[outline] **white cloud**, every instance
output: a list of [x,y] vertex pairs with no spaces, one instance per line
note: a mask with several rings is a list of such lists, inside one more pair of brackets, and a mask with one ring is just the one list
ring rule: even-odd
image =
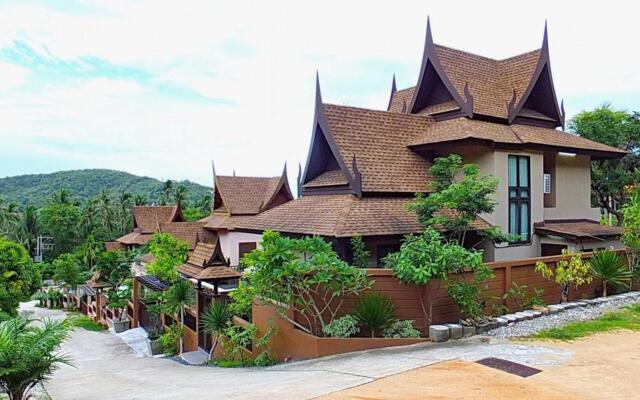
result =
[[[319,68],[325,101],[380,108],[386,106],[391,75],[397,69],[400,87],[414,84],[418,72],[427,14],[431,15],[436,42],[493,57],[508,57],[540,46],[544,21],[548,18],[554,77],[559,97],[614,92],[640,91],[640,54],[632,50],[640,33],[635,3],[610,1],[606,8],[595,2],[581,2],[578,13],[574,4],[542,0],[531,8],[515,7],[512,2],[435,2],[413,1],[390,3],[327,0],[319,4],[296,1],[277,2],[165,1],[153,0],[127,1],[84,1],[98,10],[94,13],[68,13],[43,7],[17,5],[0,9],[0,49],[12,46],[16,39],[27,43],[39,52],[70,61],[89,56],[151,73],[148,83],[110,77],[46,82],[36,90],[21,89],[29,71],[9,64],[0,64],[0,89],[12,89],[9,95],[0,97],[0,140],[33,144],[29,149],[43,157],[71,158],[79,165],[125,169],[132,172],[168,178],[187,178],[209,183],[209,159],[214,158],[221,173],[278,174],[285,159],[295,175],[296,164],[305,160],[311,131],[315,69]],[[184,88],[210,98],[230,100],[230,105],[218,105],[159,92],[158,84]],[[43,139],[55,141],[55,149]],[[69,150],[58,144],[69,142]]]

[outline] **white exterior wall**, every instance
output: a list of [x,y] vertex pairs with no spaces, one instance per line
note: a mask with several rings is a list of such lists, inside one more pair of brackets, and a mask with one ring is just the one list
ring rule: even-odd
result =
[[228,231],[220,230],[218,233],[222,251],[225,257],[229,258],[230,266],[235,266],[239,265],[239,244],[243,242],[255,242],[259,245],[263,239],[261,234],[233,231]]
[[579,155],[575,156],[563,155],[558,155],[556,158],[555,174],[556,206],[552,208],[544,208],[544,217],[546,220],[569,219],[589,219],[598,221],[600,217],[600,212],[598,208],[591,208],[591,194],[590,157]]

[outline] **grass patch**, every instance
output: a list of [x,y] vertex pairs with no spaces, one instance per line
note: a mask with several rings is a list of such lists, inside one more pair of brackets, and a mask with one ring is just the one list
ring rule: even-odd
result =
[[84,315],[78,314],[73,314],[69,316],[68,315],[67,320],[72,326],[76,328],[82,328],[86,330],[93,331],[102,331],[108,328],[104,326],[95,322],[88,317]]
[[210,365],[214,365],[223,368],[235,368],[247,366],[247,365],[242,363],[241,361],[235,360],[228,360],[222,359],[220,360],[213,360],[209,361]]
[[610,331],[624,329],[636,331],[640,331],[640,304],[634,304],[617,311],[613,311],[605,314],[598,318],[590,321],[574,322],[560,327],[547,329],[539,332],[530,337],[540,339],[548,339],[569,341],[595,334]]

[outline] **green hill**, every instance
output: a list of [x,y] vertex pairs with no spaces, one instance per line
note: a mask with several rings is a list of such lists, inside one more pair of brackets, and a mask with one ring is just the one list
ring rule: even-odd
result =
[[[42,205],[50,198],[52,194],[63,188],[67,189],[76,199],[83,200],[96,196],[105,188],[114,192],[126,191],[135,194],[143,194],[149,202],[159,202],[164,182],[153,178],[133,175],[125,172],[105,169],[87,169],[79,170],[63,171],[47,174],[24,175],[0,178],[0,195],[8,199],[22,204],[29,203],[38,207]],[[188,181],[173,182],[186,185],[188,192],[187,199],[200,199],[204,194],[212,192],[210,188]]]

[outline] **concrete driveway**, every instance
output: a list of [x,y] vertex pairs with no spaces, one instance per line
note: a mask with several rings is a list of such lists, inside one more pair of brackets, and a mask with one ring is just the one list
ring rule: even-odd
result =
[[[65,343],[63,350],[73,358],[75,367],[62,366],[45,386],[53,399],[93,399],[183,399],[187,398],[210,399],[309,399],[372,382],[391,375],[442,362],[456,359],[472,361],[489,356],[499,357],[526,364],[541,366],[558,364],[571,358],[571,351],[541,346],[514,344],[503,342],[489,342],[485,339],[474,338],[441,344],[426,344],[362,352],[264,368],[227,369],[215,367],[200,367],[183,365],[172,360],[136,357],[135,353],[116,335],[108,332],[94,332],[78,329],[73,332],[69,341]],[[63,317],[63,313],[35,308],[36,316],[44,312],[51,316]]]

